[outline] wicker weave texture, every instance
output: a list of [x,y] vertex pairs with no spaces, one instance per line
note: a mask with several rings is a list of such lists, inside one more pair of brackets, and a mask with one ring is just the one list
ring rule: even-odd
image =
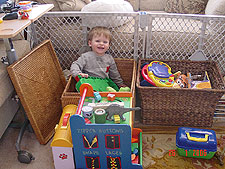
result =
[[138,93],[140,93],[142,112],[142,120],[143,124],[160,125],[168,125],[191,126],[202,126],[200,127],[212,126],[214,113],[217,104],[219,100],[225,92],[224,87],[224,82],[220,72],[216,63],[211,61],[171,61],[161,60],[170,66],[173,73],[180,71],[184,74],[188,72],[193,74],[204,75],[204,71],[207,71],[212,85],[212,89],[178,89],[174,88],[152,87],[140,86],[140,82],[142,79],[140,71],[141,71],[141,65],[147,62],[149,63],[154,60],[147,59],[149,60],[139,60],[138,65],[137,84],[136,82]]
[[52,45],[50,41],[45,41],[33,50],[23,58],[8,67],[8,71],[14,85],[17,93],[19,97],[37,138],[41,144],[46,144],[53,135],[55,126],[58,122],[60,118],[61,114],[61,103],[60,98],[63,92],[66,82]]
[[[125,84],[131,88],[131,91],[133,95],[133,101],[135,101],[135,86],[136,74],[137,62],[132,59],[122,59],[116,58],[115,61],[119,72]],[[76,91],[75,87],[76,83],[75,79],[71,77],[70,77],[62,95],[61,99],[62,103],[62,107],[64,107],[69,104],[73,104],[78,105],[80,98],[80,93]]]

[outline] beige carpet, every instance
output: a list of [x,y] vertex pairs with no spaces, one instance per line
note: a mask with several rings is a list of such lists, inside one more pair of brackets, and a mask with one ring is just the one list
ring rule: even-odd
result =
[[27,150],[31,153],[32,153],[35,158],[36,159],[29,164],[20,163],[17,159],[17,152],[15,146],[16,141],[19,133],[19,129],[12,128],[8,128],[1,139],[0,140],[0,168],[3,169],[54,169],[54,165],[53,160],[52,153],[50,145],[51,144],[51,140],[45,145],[40,145],[40,144],[33,133],[28,132],[28,130],[25,131],[24,136],[21,143],[21,149],[23,150]]
[[[212,159],[208,160],[206,159],[192,158],[179,156],[177,151],[176,150],[176,138],[175,134],[144,134],[143,137],[143,168],[148,169],[224,169],[225,167],[225,166],[221,166],[219,165],[219,161],[215,158],[215,154]],[[223,154],[223,156],[225,155],[224,150],[225,152],[225,135],[217,134],[217,150]],[[169,154],[169,150],[175,150],[174,157],[170,152]],[[225,159],[223,159],[223,163],[225,163]]]

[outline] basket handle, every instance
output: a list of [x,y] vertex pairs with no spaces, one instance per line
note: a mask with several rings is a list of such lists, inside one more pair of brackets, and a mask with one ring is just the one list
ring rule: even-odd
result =
[[209,135],[207,134],[205,134],[205,138],[203,138],[191,137],[189,132],[186,133],[188,140],[199,142],[207,142],[208,140]]

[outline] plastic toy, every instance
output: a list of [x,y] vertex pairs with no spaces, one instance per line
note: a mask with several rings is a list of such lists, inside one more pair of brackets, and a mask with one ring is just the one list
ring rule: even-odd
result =
[[108,115],[107,116],[107,120],[108,120],[112,121],[113,119],[111,118],[115,115],[119,115],[120,118],[124,121],[125,121],[125,118],[123,116],[124,113],[135,110],[136,112],[136,110],[140,110],[141,109],[140,107],[130,108],[125,108],[120,106],[116,104],[110,104],[112,105],[108,106],[105,110]]
[[113,88],[109,86],[105,89],[109,92],[115,92],[117,91]]
[[[138,132],[132,130],[132,138],[134,137],[135,142],[132,143],[131,134],[131,129],[129,125],[123,124],[110,124],[112,125],[104,124],[85,124],[84,120],[81,116],[77,115],[73,115],[70,119],[72,137],[74,148],[74,152],[76,164],[76,168],[103,168],[116,169],[114,168],[121,169],[121,168],[128,169],[142,169],[142,157],[141,159],[142,154],[141,147],[142,147],[141,142],[142,144],[141,135],[141,130]],[[138,148],[138,153],[133,161],[131,159],[131,148],[134,143],[133,150],[134,152],[134,148]],[[86,144],[87,141],[90,144]],[[90,146],[94,144],[96,146]]]
[[115,99],[115,94],[110,94],[110,92],[107,96],[108,101],[114,101]]
[[84,118],[86,118],[91,119],[93,114],[93,108],[90,106],[83,106],[82,109],[82,114]]
[[107,78],[89,77],[91,76],[87,77],[89,78],[84,78],[79,75],[75,78],[77,82],[76,85],[77,92],[78,91],[80,91],[80,86],[85,83],[87,83],[91,85],[94,91],[103,92],[103,91],[107,91],[107,87],[111,87],[117,91],[119,91],[119,88],[118,87],[111,79]]
[[148,77],[148,73],[147,70],[148,64],[145,64],[142,69],[141,72],[142,76],[144,80],[143,79],[140,83],[141,86],[156,86],[154,82]]
[[[121,124],[116,124],[106,120],[106,110],[98,107],[100,105],[106,108],[110,105],[101,102],[99,103],[89,103],[90,104],[94,104],[97,108],[94,113],[94,117],[89,120],[81,115],[81,111],[85,104],[86,105],[88,101],[93,101],[88,97],[93,98],[94,94],[92,86],[88,84],[82,84],[80,87],[81,98],[77,109],[67,110],[65,108],[56,131],[52,144],[55,167],[56,169],[63,168],[100,168],[119,169],[123,168],[132,169],[142,169],[142,133],[141,129],[131,128],[132,124],[132,113],[123,115],[130,118]],[[127,98],[126,92],[122,92],[124,95],[124,102],[110,102],[111,104],[131,106],[130,105],[131,98]],[[67,113],[74,113],[76,110],[76,114],[71,116]],[[60,139],[58,139],[60,131],[65,133],[60,134]],[[72,136],[72,143],[66,140],[71,140],[71,134]],[[133,157],[131,161],[131,153],[133,153]],[[66,131],[70,137],[67,137]],[[119,94],[120,98],[123,94]],[[68,133],[70,127],[71,132]],[[103,94],[105,98],[107,95]],[[69,118],[70,123],[67,122]],[[57,141],[55,141],[57,137]]]
[[96,109],[94,115],[95,113],[95,123],[98,124],[104,124],[106,121],[106,113],[104,109]]
[[119,90],[119,92],[130,92],[132,90],[128,87],[121,87]]
[[141,86],[147,86],[164,87],[172,87],[174,84],[174,77],[178,72],[174,74],[171,73],[171,69],[166,63],[159,61],[154,61],[149,64],[145,63],[142,66],[141,73],[144,80],[143,79],[140,83]]
[[89,106],[93,107],[94,111],[99,108],[101,108],[106,109],[109,105],[114,104],[116,104],[120,106],[124,107],[124,102],[101,102],[99,103],[88,103],[88,107]]
[[55,134],[52,142],[51,143],[52,150],[55,168],[56,169],[68,168],[69,169],[75,168],[74,161],[73,150],[73,146],[71,132],[70,128],[69,119],[72,115],[76,113],[77,107],[78,106],[72,105],[68,105],[64,107],[63,112],[58,125],[56,125],[55,130]]
[[187,157],[201,158],[206,159],[210,159],[213,157],[217,150],[217,143],[215,131],[211,130],[203,129],[190,128],[184,127],[180,127],[179,129],[178,127],[178,131],[176,134],[176,144],[178,152],[179,155]]
[[175,88],[190,88],[189,85],[190,87],[189,83],[190,84],[189,80],[186,75],[182,74],[179,73],[178,77],[176,78],[173,86]]
[[100,94],[98,93],[100,92],[94,92],[94,97],[97,102],[100,102],[102,98]]
[[201,81],[194,80],[194,79],[190,73],[187,74],[189,78],[190,80],[191,78],[190,84],[190,88],[203,89],[208,89],[206,88],[210,89],[211,87],[211,85],[209,77],[207,71],[205,71],[204,79]]
[[171,68],[165,63],[160,61],[152,61],[147,67],[147,73],[149,78],[149,82],[153,85],[159,87],[172,87],[174,83],[174,76],[171,72]]

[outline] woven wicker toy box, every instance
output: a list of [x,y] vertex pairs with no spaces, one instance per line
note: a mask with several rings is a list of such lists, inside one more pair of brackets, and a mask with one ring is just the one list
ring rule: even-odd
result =
[[[117,65],[118,70],[124,82],[127,86],[131,88],[131,92],[133,97],[132,100],[132,106],[136,105],[135,104],[135,88],[136,72],[137,62],[132,59],[123,59],[115,58],[115,61]],[[71,76],[70,76],[61,98],[62,103],[62,107],[64,107],[69,104],[73,104],[78,105],[80,98],[81,97],[79,92],[77,92],[76,87],[76,80]]]
[[211,81],[212,89],[181,89],[169,87],[156,87],[140,86],[140,81],[142,80],[141,69],[141,65],[145,63],[149,63],[154,60],[149,59],[143,60],[139,60],[138,65],[137,81],[136,83],[138,92],[140,96],[141,102],[142,114],[142,120],[143,124],[156,125],[167,125],[190,126],[200,126],[204,127],[208,126],[212,126],[214,113],[217,104],[219,100],[225,92],[224,87],[224,82],[221,74],[216,63],[212,61],[189,61],[185,60],[179,61],[168,61],[159,60],[167,64],[171,67],[172,73],[179,71],[183,74],[187,74],[189,72],[194,75],[203,75],[206,70]]

